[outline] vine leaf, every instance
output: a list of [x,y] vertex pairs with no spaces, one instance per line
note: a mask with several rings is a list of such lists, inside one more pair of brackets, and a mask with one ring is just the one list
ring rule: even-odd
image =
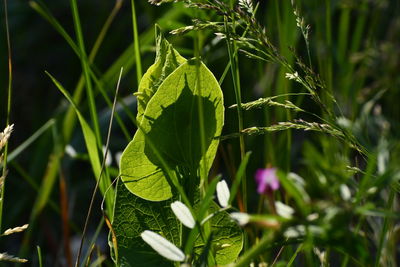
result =
[[[109,238],[109,245],[112,247],[113,257],[118,266],[128,267],[132,266],[143,267],[147,266],[170,267],[174,266],[172,262],[162,257],[143,241],[139,234],[146,230],[150,230],[161,235],[179,247],[182,247],[182,241],[180,238],[181,225],[172,210],[170,206],[176,199],[172,198],[164,201],[154,202],[144,200],[130,193],[120,179],[117,185],[114,213],[112,227],[118,242],[112,242],[112,237]],[[227,212],[220,212],[211,219],[211,225],[213,249],[215,250],[215,258],[218,265],[225,265],[231,263],[236,260],[243,246],[243,236],[242,231],[235,222],[233,222]],[[201,260],[201,254],[207,247],[203,240],[199,237],[195,243],[195,262]],[[215,212],[218,208],[217,204],[213,203],[208,211],[210,214]],[[195,205],[195,211],[199,212],[200,205]],[[118,250],[118,255],[114,252]]]
[[179,54],[165,38],[164,38],[158,25],[155,26],[156,38],[156,56],[155,63],[151,66],[149,68],[143,76],[141,80],[138,88],[138,92],[136,92],[138,106],[137,121],[140,123],[142,120],[144,112],[148,103],[166,77],[176,69],[180,65],[187,61],[186,59]]
[[[218,213],[211,218],[212,240],[213,248],[215,251],[215,259],[218,265],[228,265],[236,260],[243,247],[243,233],[240,227],[231,218],[228,212],[224,211]],[[198,238],[195,243],[195,253],[200,256],[206,247],[206,245],[202,239]],[[208,211],[210,214],[216,212],[220,207],[214,202],[210,207]]]
[[[189,177],[197,176],[201,165],[208,172],[213,162],[219,142],[215,137],[220,135],[222,130],[224,113],[222,92],[217,81],[214,76],[203,63],[195,60],[189,60],[182,64],[163,81],[147,104],[140,126],[133,139],[128,145],[121,158],[120,172],[121,178],[130,192],[144,199],[154,201],[162,201],[172,197],[172,189],[167,179],[165,167],[160,160],[161,156],[170,170],[178,171],[182,175]],[[201,127],[200,118],[203,118],[203,127]],[[202,152],[202,145],[205,149],[205,153]]]
[[[133,139],[123,152],[120,163],[120,179],[117,188],[112,226],[117,242],[110,242],[110,246],[118,246],[113,250],[115,263],[120,266],[173,266],[173,263],[163,258],[144,242],[140,236],[143,231],[150,230],[163,236],[178,247],[182,247],[182,227],[169,205],[179,198],[172,188],[167,174],[174,173],[179,179],[181,184],[190,196],[190,201],[199,203],[199,176],[207,175],[215,158],[224,120],[223,94],[214,76],[206,66],[198,60],[186,60],[163,38],[156,26],[157,44],[157,53],[156,60],[143,77],[138,90],[138,113],[137,117],[138,129]],[[216,245],[214,251],[217,264],[225,264],[234,262],[243,246],[242,230],[232,221],[226,212],[221,212],[211,219],[212,243]],[[197,239],[195,245],[195,259],[205,247],[203,239]],[[209,209],[209,213],[215,212],[218,207],[214,202]]]
[[[172,200],[157,202],[150,202],[142,199],[130,193],[119,179],[117,186],[114,213],[114,219],[112,225],[114,230],[118,248],[115,248],[111,251],[118,251],[118,254],[114,253],[113,257],[118,266],[122,266],[127,267],[131,266],[144,267],[150,266],[169,267],[174,266],[172,262],[165,259],[144,242],[140,235],[144,230],[150,230],[160,234],[175,244],[180,245],[179,233],[180,225],[170,207]],[[110,238],[109,244],[112,248],[115,245]]]

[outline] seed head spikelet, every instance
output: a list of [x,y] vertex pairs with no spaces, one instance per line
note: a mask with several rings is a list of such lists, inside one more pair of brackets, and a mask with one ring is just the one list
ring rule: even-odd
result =
[[30,225],[26,224],[25,225],[18,227],[7,229],[3,234],[3,236],[10,235],[12,234],[21,232],[28,228],[28,226]]
[[0,133],[0,150],[4,147],[8,140],[13,130],[13,126],[14,126],[13,124],[8,126],[4,129],[4,131]]
[[28,260],[16,257],[13,256],[6,253],[0,253],[0,262],[2,261],[6,261],[18,263],[26,263]]

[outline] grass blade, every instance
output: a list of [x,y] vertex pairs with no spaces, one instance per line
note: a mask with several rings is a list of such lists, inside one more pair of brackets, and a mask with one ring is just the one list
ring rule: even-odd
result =
[[[8,11],[7,0],[4,0],[4,9],[6,28],[7,43],[8,63],[8,71],[7,104],[6,127],[10,124],[11,101],[12,95],[12,61],[11,46],[9,30],[8,17]],[[4,180],[0,184],[0,233],[1,231],[2,225],[3,205],[4,201],[5,183],[7,172],[7,166],[8,146],[8,142],[6,142],[4,149],[4,163],[1,178]]]
[[87,59],[85,48],[82,30],[79,14],[78,8],[76,0],[70,0],[74,24],[79,50],[80,58],[83,71],[84,74],[88,100],[89,104],[90,113],[93,124],[95,139],[100,148],[101,144],[101,138],[99,125],[96,106],[95,102],[91,79],[90,80],[89,66],[88,57]]
[[[74,108],[80,122],[82,129],[85,141],[86,146],[93,171],[96,179],[99,181],[101,173],[101,167],[99,153],[99,149],[96,143],[96,139],[95,135],[93,131],[88,124],[81,113],[69,94],[59,82],[47,72],[46,73],[57,87],[64,95],[70,103]],[[112,215],[111,211],[113,200],[113,192],[112,192],[106,196],[107,211]],[[110,184],[110,181],[106,179],[102,179],[99,186],[103,195],[107,189]]]
[[135,58],[136,62],[136,70],[137,80],[137,84],[139,84],[142,77],[142,73],[141,58],[140,53],[139,40],[138,29],[136,13],[134,0],[131,0],[132,14],[133,35],[134,41]]
[[[9,154],[8,159],[10,161],[14,160],[16,158],[26,149],[31,145],[41,136],[50,128],[56,123],[55,119],[50,119],[33,134],[20,145]],[[2,164],[0,164],[0,169],[2,166]]]

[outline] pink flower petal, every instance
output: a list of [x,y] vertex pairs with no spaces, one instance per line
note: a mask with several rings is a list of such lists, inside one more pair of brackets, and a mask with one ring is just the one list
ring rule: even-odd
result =
[[255,178],[258,185],[257,188],[257,192],[260,194],[265,194],[276,190],[279,189],[280,184],[278,178],[276,174],[276,168],[266,168],[264,169],[259,169],[256,171]]

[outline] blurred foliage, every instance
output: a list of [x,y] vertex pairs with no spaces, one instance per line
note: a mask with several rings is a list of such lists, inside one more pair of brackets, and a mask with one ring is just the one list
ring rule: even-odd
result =
[[[313,245],[333,248],[328,254],[332,266],[343,262],[344,253],[358,255],[348,265],[373,265],[374,256],[381,249],[381,266],[396,266],[398,258],[398,210],[400,139],[400,106],[397,102],[400,98],[400,4],[398,0],[320,0],[302,1],[294,1],[299,13],[310,27],[309,38],[311,67],[325,81],[327,90],[337,99],[337,105],[332,105],[339,126],[353,135],[368,152],[367,156],[357,152],[338,139],[318,133],[295,130],[246,137],[246,151],[252,151],[247,170],[249,192],[255,190],[253,175],[257,168],[273,165],[286,172],[297,172],[305,182],[305,189],[311,200],[309,218],[303,218],[300,213],[291,226],[299,228],[296,232],[305,233],[304,252],[294,263],[305,266],[318,266],[321,253],[313,251]],[[28,1],[12,0],[8,6],[12,51],[13,73],[13,93],[11,121],[15,126],[10,145],[11,152],[51,119],[56,120],[53,125],[10,163],[6,185],[3,224],[7,228],[33,220],[26,234],[18,234],[1,239],[0,250],[29,259],[32,266],[37,266],[36,245],[41,247],[44,266],[67,266],[68,260],[63,232],[61,196],[64,189],[60,185],[65,178],[70,245],[75,258],[92,189],[95,184],[86,152],[83,135],[78,124],[71,126],[72,140],[62,140],[63,122],[69,104],[44,73],[46,69],[72,94],[81,74],[80,60],[65,40],[30,5]],[[111,25],[92,66],[107,95],[112,99],[120,64],[125,66],[119,98],[133,114],[136,108],[132,93],[137,90],[136,72],[133,57],[132,17],[130,1],[122,1],[122,6]],[[187,8],[181,3],[154,6],[145,1],[135,1],[137,16],[143,71],[153,63],[155,54],[153,29],[156,22],[166,32],[192,24],[193,18],[209,21],[221,21],[222,17],[211,11]],[[266,35],[290,64],[294,64],[297,56],[304,62],[308,62],[307,47],[298,28],[290,0],[260,1],[256,18],[266,30]],[[276,63],[258,61],[239,54],[239,69],[243,103],[282,94],[306,92],[301,85],[285,78],[286,71]],[[199,42],[201,58],[217,78],[221,77],[229,61],[226,43],[208,29],[184,35],[167,35],[168,39],[181,54],[188,58],[194,57],[195,41]],[[291,113],[278,106],[265,106],[244,112],[244,128],[272,126],[278,122],[296,119],[315,120],[314,114],[323,116],[322,109],[307,97],[288,96],[286,100],[310,113]],[[92,47],[115,3],[111,1],[92,1],[79,1],[79,8],[87,52]],[[51,194],[40,214],[32,220],[33,205],[39,196],[38,190],[44,183],[53,153],[56,149],[64,149],[68,143],[79,153],[73,158],[66,154],[62,156],[56,182],[49,190]],[[214,167],[214,173],[223,173],[224,177],[233,178],[240,163],[240,151],[238,139],[229,139],[221,143]],[[7,56],[4,20],[2,15],[0,50],[0,125],[4,125],[6,116]],[[74,27],[69,0],[43,0],[49,11],[75,40]],[[96,235],[101,254],[108,255],[107,229],[101,227],[100,194],[95,202],[94,215],[89,226],[89,239]],[[109,172],[113,178],[118,173],[115,155],[129,143],[119,126],[114,124],[110,148],[113,159]],[[95,93],[102,136],[105,140],[110,110],[96,86]],[[230,72],[222,84],[226,107],[236,104]],[[226,109],[224,134],[237,133],[237,115],[234,109]],[[286,266],[293,255],[297,255],[296,247],[287,246],[276,265]],[[117,109],[131,137],[136,129],[121,104]],[[85,95],[78,106],[86,118],[90,118],[88,101]],[[249,212],[257,212],[258,195],[249,194]],[[283,243],[278,242],[265,258],[273,260]],[[114,72],[106,72],[126,50],[128,51]],[[281,193],[278,197],[295,206],[289,195]],[[350,190],[350,199],[343,198],[345,190]],[[109,256],[105,264],[112,265]],[[19,251],[21,243],[25,249]]]

